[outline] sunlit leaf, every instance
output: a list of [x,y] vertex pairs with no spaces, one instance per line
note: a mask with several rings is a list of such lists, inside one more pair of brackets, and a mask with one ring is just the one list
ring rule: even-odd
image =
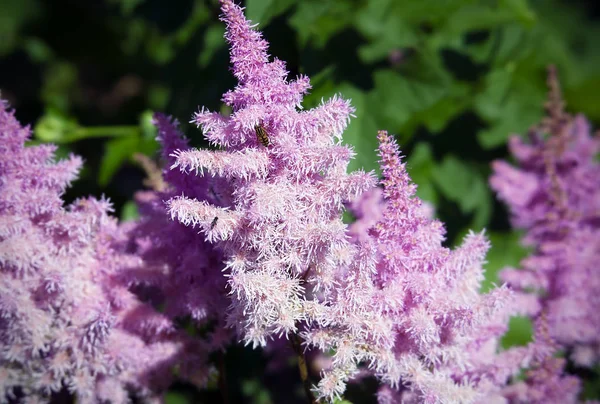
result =
[[98,182],[100,186],[105,187],[111,180],[114,175],[126,160],[130,158],[137,149],[139,141],[139,137],[135,136],[129,136],[107,141],[105,147],[105,151],[102,158],[98,175]]
[[506,334],[502,337],[501,344],[504,349],[508,348],[512,346],[523,346],[532,341],[533,329],[532,324],[530,319],[523,317],[518,316],[510,318],[509,329]]
[[123,207],[121,211],[120,219],[122,222],[135,220],[139,218],[140,217],[136,203],[132,201],[128,201]]

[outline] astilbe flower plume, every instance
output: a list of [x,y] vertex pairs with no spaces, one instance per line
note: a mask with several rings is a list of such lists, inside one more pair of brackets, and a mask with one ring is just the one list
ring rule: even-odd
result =
[[[352,247],[345,234],[341,214],[344,203],[374,185],[373,175],[362,172],[346,174],[347,163],[353,154],[349,147],[340,144],[339,139],[353,111],[348,102],[336,97],[309,111],[300,111],[302,96],[309,88],[308,78],[301,76],[295,81],[287,82],[284,63],[276,59],[270,62],[266,52],[267,44],[243,16],[242,9],[230,1],[222,1],[223,20],[228,24],[226,37],[230,44],[233,73],[239,81],[237,88],[225,94],[222,100],[234,110],[228,117],[202,109],[194,118],[194,122],[201,126],[208,140],[224,150],[180,150],[173,154],[176,158],[172,168],[201,175],[208,174],[221,182],[213,189],[223,200],[221,206],[188,193],[170,200],[169,207],[172,216],[184,224],[200,227],[208,240],[218,244],[225,258],[231,306],[226,319],[245,342],[254,346],[265,345],[269,337],[298,331],[298,323],[308,318],[318,300],[315,295],[316,291],[327,294],[334,285],[344,266],[352,256]],[[267,147],[256,137],[255,128],[261,124],[270,139]]]
[[[170,219],[166,211],[165,201],[183,194],[210,202],[218,206],[229,203],[228,196],[231,192],[218,179],[207,177],[195,179],[180,172],[166,169],[161,173],[151,160],[140,158],[149,174],[151,190],[137,192],[135,196],[140,215],[140,219],[126,226],[130,242],[130,250],[140,257],[140,261],[136,267],[131,267],[123,279],[141,295],[145,296],[155,304],[163,307],[163,314],[176,322],[190,320],[197,329],[203,328],[208,334],[197,340],[192,350],[188,350],[179,365],[179,374],[202,388],[212,370],[207,364],[209,351],[222,349],[231,341],[232,333],[225,325],[223,314],[228,306],[226,279],[222,276],[223,262],[222,253],[214,248],[197,230]],[[169,155],[177,150],[182,151],[190,148],[180,131],[177,121],[157,112],[154,116],[154,123],[158,131],[157,139],[161,145],[163,162],[168,168],[175,160]],[[217,232],[222,225],[212,217],[203,230]]]
[[366,371],[375,375],[389,387],[382,387],[378,396],[379,402],[472,402],[498,396],[510,376],[514,375],[526,359],[525,352],[512,352],[510,357],[499,357],[496,352],[499,339],[506,330],[508,319],[512,311],[510,292],[505,288],[498,288],[485,295],[479,293],[484,271],[482,266],[489,245],[483,234],[468,233],[461,247],[451,250],[442,246],[445,232],[442,223],[431,218],[431,211],[415,194],[416,186],[411,182],[394,139],[385,132],[379,133],[383,193],[377,189],[366,194],[355,203],[354,210],[360,212],[359,219],[348,232],[356,241],[355,265],[349,267],[345,281],[318,314],[319,328],[303,332],[305,340],[325,350],[334,349],[332,365],[319,384],[321,394],[331,396],[343,392],[343,382],[362,371],[357,365],[362,362],[367,365]]
[[67,207],[63,206],[62,196],[69,183],[75,179],[82,162],[80,158],[73,156],[58,162],[52,161],[56,146],[48,145],[25,147],[25,143],[30,137],[30,130],[21,126],[2,100],[0,106],[0,403],[18,397],[37,402],[49,400],[52,394],[66,388],[77,396],[78,402],[128,402],[131,390],[151,400],[168,384],[171,366],[188,343],[185,337],[178,334],[169,320],[133,295],[122,281],[122,272],[139,265],[140,259],[126,251],[128,236],[108,214],[112,209],[108,201],[90,198],[77,200]]
[[[306,347],[334,353],[315,390],[319,398],[331,399],[342,394],[349,379],[370,371],[393,388],[388,393],[409,400],[432,402],[467,402],[495,393],[517,369],[525,356],[517,354],[505,359],[511,370],[499,373],[493,363],[499,338],[505,330],[511,308],[509,291],[502,287],[486,295],[478,294],[488,242],[482,234],[469,234],[461,247],[453,251],[443,247],[444,232],[442,224],[430,218],[430,211],[414,194],[415,190],[398,155],[397,146],[385,132],[380,133],[384,201],[378,193],[373,175],[363,172],[345,173],[353,152],[339,141],[353,110],[348,102],[336,96],[313,110],[301,111],[302,97],[310,87],[306,76],[288,83],[283,61],[269,61],[266,42],[244,17],[242,9],[229,0],[220,1],[231,50],[232,71],[240,83],[222,99],[232,110],[230,117],[201,109],[192,121],[202,128],[206,139],[221,149],[215,151],[182,149],[174,152],[172,168],[202,177],[189,180],[187,187],[202,183],[208,174],[216,183],[210,187],[222,202],[189,192],[168,200],[170,215],[184,225],[195,227],[223,253],[230,304],[226,319],[246,344],[265,346],[270,337],[285,335],[298,343],[298,335]],[[346,205],[352,203],[362,218],[349,229],[340,218]]]
[[509,207],[514,227],[525,231],[523,242],[532,249],[531,255],[522,261],[520,270],[509,268],[501,271],[501,278],[519,291],[520,307],[534,320],[535,338],[540,350],[549,354],[559,348],[565,348],[576,365],[588,367],[598,363],[600,351],[600,274],[597,269],[600,258],[600,165],[596,159],[600,146],[600,137],[591,135],[589,123],[580,115],[573,117],[565,112],[555,71],[549,70],[550,97],[547,106],[548,115],[539,126],[530,129],[528,142],[517,136],[511,138],[509,145],[517,166],[501,161],[493,162],[494,174],[489,181],[500,197]]

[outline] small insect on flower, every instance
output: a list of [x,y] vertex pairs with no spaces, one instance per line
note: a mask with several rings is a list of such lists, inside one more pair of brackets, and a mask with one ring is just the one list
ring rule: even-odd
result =
[[262,123],[260,123],[254,127],[258,140],[264,145],[262,146],[268,147],[270,143],[269,140],[268,134],[265,128]]
[[212,221],[210,227],[211,230],[215,227],[218,221],[218,217],[215,217]]

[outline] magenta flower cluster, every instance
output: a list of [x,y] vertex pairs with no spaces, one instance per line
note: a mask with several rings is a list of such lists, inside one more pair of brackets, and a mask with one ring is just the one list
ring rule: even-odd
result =
[[81,403],[110,402],[127,402],[130,389],[142,397],[152,398],[161,385],[169,384],[170,369],[187,347],[196,343],[174,328],[172,322],[129,290],[130,271],[142,265],[141,257],[129,252],[126,228],[120,227],[115,219],[109,216],[111,205],[104,199],[79,199],[67,207],[63,206],[62,196],[69,183],[75,179],[82,163],[80,158],[73,156],[59,162],[52,161],[56,147],[49,145],[23,147],[30,136],[30,130],[20,126],[5,102],[0,102],[0,401],[24,396],[42,401],[64,388],[75,394]]
[[[600,358],[600,276],[597,269],[600,258],[600,166],[597,157],[600,147],[600,137],[591,133],[589,124],[581,114],[574,117],[564,112],[555,71],[550,70],[549,81],[551,91],[547,108],[548,116],[537,126],[530,130],[528,142],[517,136],[510,138],[509,147],[517,163],[516,167],[504,161],[493,162],[494,173],[490,180],[492,187],[509,207],[514,227],[524,230],[523,243],[532,249],[532,254],[522,261],[520,269],[508,268],[502,271],[501,278],[517,292],[516,297],[520,311],[534,321],[534,344],[540,361],[559,349],[564,350],[576,366],[591,367],[597,364]],[[563,366],[552,365],[558,372]],[[577,385],[577,381],[572,380],[570,385]]]
[[[193,118],[215,150],[189,148],[175,121],[161,114],[154,115],[165,168],[149,189],[136,195],[141,218],[134,222],[117,224],[107,200],[81,199],[64,208],[62,195],[82,164],[75,156],[54,163],[54,146],[24,146],[31,132],[20,126],[4,102],[0,106],[0,402],[26,397],[43,401],[66,387],[81,402],[126,403],[133,393],[145,401],[159,400],[174,373],[201,388],[218,372],[209,359],[237,341],[285,354],[282,341],[289,340],[298,358],[302,382],[310,398],[330,402],[343,395],[347,385],[372,375],[381,383],[376,398],[382,403],[564,402],[574,401],[581,387],[577,378],[565,374],[565,359],[552,356],[563,347],[578,366],[598,364],[600,325],[597,312],[600,281],[593,267],[599,256],[600,173],[595,159],[600,142],[591,136],[585,120],[557,112],[532,134],[531,145],[514,138],[510,146],[520,168],[496,161],[491,184],[511,209],[515,226],[526,229],[526,241],[534,251],[519,270],[506,269],[501,275],[507,285],[480,294],[488,243],[484,233],[469,233],[457,249],[443,247],[445,228],[417,196],[393,137],[382,131],[378,134],[382,179],[364,171],[346,172],[355,152],[340,139],[355,109],[339,95],[310,110],[302,110],[302,99],[311,87],[305,75],[288,82],[284,61],[269,58],[268,44],[232,0],[220,0],[237,87],[222,96],[230,115],[201,109]],[[499,345],[511,315],[528,314],[535,322],[535,340],[527,346],[502,350]],[[320,364],[320,378],[313,386],[304,363],[307,357]],[[180,319],[187,319],[202,335],[192,336],[177,325]],[[357,220],[349,226],[341,218],[344,211],[351,210]]]

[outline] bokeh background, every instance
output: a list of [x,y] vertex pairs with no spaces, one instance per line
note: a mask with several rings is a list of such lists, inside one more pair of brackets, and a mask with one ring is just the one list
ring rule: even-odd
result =
[[[420,196],[434,205],[439,218],[447,224],[449,246],[454,244],[469,229],[486,230],[492,242],[484,291],[495,285],[497,270],[507,265],[516,265],[527,252],[519,243],[519,232],[511,231],[506,210],[497,202],[487,183],[492,159],[508,158],[506,144],[509,134],[524,133],[541,118],[546,94],[546,67],[550,64],[557,66],[568,111],[585,113],[597,129],[600,125],[600,2],[575,0],[245,0],[248,17],[257,23],[271,45],[271,54],[286,61],[291,77],[302,73],[311,77],[313,89],[303,105],[309,109],[337,92],[352,100],[357,112],[343,138],[358,152],[351,169],[377,170],[376,131],[384,128],[397,136]],[[151,119],[152,111],[162,111],[177,117],[194,146],[207,147],[200,130],[187,123],[199,106],[227,112],[219,98],[236,83],[229,71],[228,51],[216,0],[0,0],[0,92],[16,110],[19,121],[33,125],[34,142],[53,142],[60,145],[59,154],[77,153],[87,160],[84,171],[65,197],[68,201],[83,195],[108,196],[115,204],[115,214],[127,221],[136,217],[133,193],[143,188],[144,172],[132,157],[140,152],[156,160],[157,145]],[[232,401],[255,403],[293,402],[288,393],[299,388],[294,368],[273,375],[266,363],[267,353],[234,348],[226,362]],[[191,386],[177,384],[167,395],[167,403],[218,402],[215,385],[203,394]],[[504,340],[505,345],[524,344],[530,338],[528,322],[517,318]],[[351,402],[369,402],[373,386],[368,381],[363,388],[352,387],[348,396]],[[586,374],[586,397],[600,397],[597,369]]]

